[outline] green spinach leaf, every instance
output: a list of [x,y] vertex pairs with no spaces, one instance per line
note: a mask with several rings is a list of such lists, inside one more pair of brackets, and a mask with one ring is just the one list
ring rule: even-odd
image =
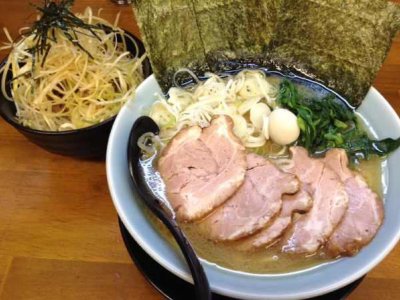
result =
[[369,159],[371,155],[385,156],[397,149],[400,145],[400,138],[396,139],[392,139],[388,138],[380,141],[370,139],[365,130],[360,126],[355,113],[352,109],[332,96],[328,96],[321,99],[307,97],[300,95],[295,85],[290,80],[284,80],[281,84],[278,98],[278,102],[281,106],[290,110],[297,115],[299,125],[301,133],[297,144],[308,149],[309,153],[316,156],[321,155],[331,148],[344,148],[352,161],[357,161],[361,159]]

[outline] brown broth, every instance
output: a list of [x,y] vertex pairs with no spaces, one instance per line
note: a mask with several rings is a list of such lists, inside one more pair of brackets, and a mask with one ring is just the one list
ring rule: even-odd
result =
[[382,160],[378,156],[374,156],[367,160],[363,161],[359,164],[353,168],[360,173],[365,179],[369,187],[383,199],[382,178]]
[[[268,274],[287,273],[302,270],[333,261],[333,259],[326,257],[325,253],[321,250],[312,256],[286,254],[281,252],[279,246],[273,246],[267,249],[261,249],[254,251],[243,251],[238,249],[238,242],[222,243],[216,243],[207,239],[194,223],[190,224],[180,224],[182,229],[194,247],[198,255],[202,258],[219,266],[238,271],[253,273]],[[377,157],[373,157],[368,161],[363,161],[354,168],[362,174],[367,181],[370,188],[382,197],[382,180],[381,159]],[[162,236],[178,250],[178,248],[171,235],[161,222],[152,215],[146,211],[152,223]]]
[[[267,249],[263,248],[252,251],[245,251],[238,249],[240,242],[218,243],[208,240],[206,236],[196,227],[196,223],[186,224],[179,224],[200,257],[210,262],[226,268],[238,271],[263,274],[272,274],[293,272],[311,268],[334,260],[326,256],[323,249],[312,255],[297,255],[282,253],[278,244]],[[370,188],[382,198],[383,197],[382,184],[382,160],[378,157],[374,157],[367,161],[363,161],[352,168],[361,173],[366,180]],[[265,146],[255,149],[248,149],[262,156],[273,156],[277,154],[289,157],[288,151],[282,153],[280,147],[268,141]],[[163,224],[153,215],[146,210],[146,212],[154,227],[161,233],[163,237],[179,251],[177,246],[172,236]],[[301,94],[312,97],[316,96],[316,92],[303,85],[296,85]],[[272,76],[269,79],[271,83],[278,84],[281,82],[281,78]]]
[[192,225],[185,224],[181,226],[195,248],[199,256],[218,265],[229,269],[251,273],[270,274],[283,273],[296,271],[308,268],[330,261],[330,259],[326,258],[322,250],[316,254],[311,256],[300,255],[292,255],[281,252],[279,246],[273,246],[267,249],[263,248],[252,251],[245,251],[237,249],[237,245],[241,242],[221,243],[216,243],[208,240]]
[[[216,243],[207,239],[196,227],[195,224],[180,224],[180,226],[200,257],[210,262],[229,269],[251,273],[266,274],[272,274],[292,272],[302,270],[331,261],[331,259],[325,257],[324,252],[320,251],[316,254],[311,256],[299,255],[292,255],[280,252],[279,248],[273,246],[267,249],[261,249],[253,251],[243,251],[236,248],[239,242],[221,243]],[[178,251],[178,247],[169,231],[157,218],[146,209],[146,213],[151,221],[152,225],[157,229],[166,240],[169,243]]]

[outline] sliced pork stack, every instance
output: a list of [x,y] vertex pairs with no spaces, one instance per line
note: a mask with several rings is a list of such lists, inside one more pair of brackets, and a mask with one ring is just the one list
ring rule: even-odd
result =
[[233,133],[233,122],[228,116],[218,116],[212,120],[210,127],[203,129],[197,126],[181,130],[163,151],[158,162],[158,169],[166,185],[168,198],[180,221],[196,221],[195,225],[210,239],[218,242],[237,241],[238,248],[245,251],[262,247],[266,248],[278,242],[283,252],[306,254],[312,254],[323,247],[326,252],[332,256],[345,255],[353,255],[372,240],[382,223],[383,217],[383,203],[368,186],[362,176],[349,169],[346,151],[338,149],[329,150],[324,159],[310,158],[306,149],[299,147],[291,147],[292,158],[279,169],[275,164],[256,154],[248,154],[238,138]]
[[201,218],[223,203],[234,194],[244,181],[247,166],[245,149],[241,142],[233,133],[233,122],[228,116],[219,116],[213,120],[208,128],[202,129],[198,126],[194,126],[181,130],[171,141],[161,154],[158,164],[158,169],[166,185],[168,198],[180,221],[191,221]]
[[299,217],[284,237],[282,250],[285,252],[298,253],[305,253],[309,254],[314,253],[327,241],[344,216],[348,206],[348,196],[342,182],[333,170],[326,166],[322,160],[309,157],[306,149],[298,147],[292,147],[291,150],[293,163],[286,171],[291,172],[297,176],[303,184],[308,192],[313,196],[313,205],[309,212]]
[[282,208],[278,216],[265,228],[253,235],[243,240],[238,246],[239,249],[244,250],[249,250],[264,247],[268,247],[278,241],[281,236],[291,224],[294,213],[306,213],[312,206],[312,199],[309,193],[303,189],[292,195],[283,195],[282,200]]
[[348,159],[345,151],[341,149],[333,149],[328,152],[325,158],[325,163],[339,175],[340,179],[344,182],[346,191],[349,198],[349,206],[342,221],[335,230],[326,244],[326,248],[329,253],[334,256],[341,255],[355,255],[362,247],[370,242],[376,234],[382,223],[384,213],[383,202],[378,198],[377,194],[371,191],[363,177],[356,173],[351,171],[348,167]]
[[215,241],[231,241],[248,236],[265,227],[280,212],[282,205],[282,194],[292,194],[298,191],[299,187],[299,182],[293,174],[286,173],[282,171],[269,161],[260,156],[253,154],[247,154],[247,160],[248,166],[244,183],[232,197],[221,206],[217,208],[208,216],[198,224],[203,232],[211,239]]

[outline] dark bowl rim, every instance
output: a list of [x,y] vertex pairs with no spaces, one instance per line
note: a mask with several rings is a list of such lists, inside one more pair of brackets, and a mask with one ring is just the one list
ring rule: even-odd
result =
[[[114,122],[119,112],[119,111],[113,116],[100,122],[96,124],[81,128],[62,131],[49,131],[34,129],[22,125],[12,118],[11,118],[0,109],[0,114],[6,122],[7,121],[11,125],[24,132],[37,135],[45,135],[50,136],[48,135],[59,136],[66,136],[78,134],[94,130],[97,128]],[[124,29],[122,29],[124,35],[126,35],[134,39],[137,44],[138,44],[138,48],[142,47],[144,48],[143,42],[136,36],[132,33]],[[6,64],[9,54],[0,62],[0,69]],[[4,70],[0,71],[0,78],[3,76]],[[5,101],[14,102],[7,99],[3,99]],[[0,94],[4,95],[2,91],[0,89]]]

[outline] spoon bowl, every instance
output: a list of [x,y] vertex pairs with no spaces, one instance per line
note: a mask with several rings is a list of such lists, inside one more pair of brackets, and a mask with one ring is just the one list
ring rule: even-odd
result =
[[128,159],[130,175],[136,189],[140,197],[146,205],[166,226],[172,234],[179,246],[186,260],[191,272],[195,287],[196,299],[203,300],[211,299],[211,292],[207,278],[203,268],[193,248],[181,230],[175,219],[172,211],[166,204],[151,191],[145,179],[141,165],[142,155],[142,151],[138,145],[138,141],[144,134],[149,133],[156,135],[160,132],[156,123],[149,117],[144,116],[137,119],[133,125],[129,136],[128,149]]

